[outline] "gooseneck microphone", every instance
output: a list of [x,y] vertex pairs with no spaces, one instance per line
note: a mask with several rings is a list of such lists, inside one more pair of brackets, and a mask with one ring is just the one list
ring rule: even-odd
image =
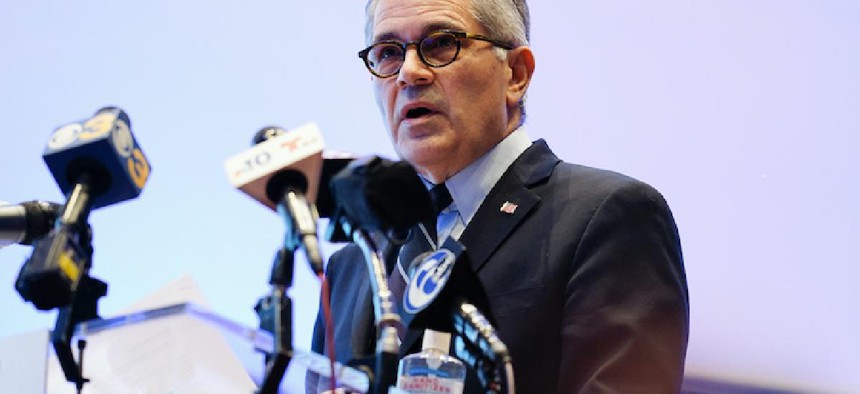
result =
[[106,107],[99,110],[89,119],[64,125],[54,131],[43,154],[43,158],[61,190],[66,196],[66,201],[59,213],[57,224],[43,239],[35,242],[33,255],[25,263],[16,281],[16,289],[24,299],[31,302],[40,310],[47,310],[68,305],[79,281],[89,268],[90,262],[88,257],[91,253],[87,220],[90,210],[138,197],[151,172],[151,166],[131,133],[131,123],[127,114],[119,108]]
[[[316,225],[318,217],[314,203],[308,200],[309,182],[308,175],[297,169],[286,167],[273,174],[266,184],[266,196],[269,201],[275,201],[278,213],[293,224],[288,226],[285,238],[285,244],[292,248],[302,247],[314,272],[318,274],[322,272],[324,263],[320,250]],[[263,143],[269,138],[277,137],[286,133],[282,128],[269,127],[263,129],[255,135],[254,140],[255,144]],[[321,156],[310,160],[322,160]]]
[[[336,208],[332,223],[339,226],[338,220],[351,222],[351,226],[368,230],[402,234],[417,224],[435,218],[429,193],[412,166],[407,161],[393,161],[374,156],[351,162],[341,171],[332,178],[330,185]],[[335,236],[331,241],[343,242],[347,240]]]
[[254,135],[251,148],[226,160],[224,166],[230,181],[234,186],[269,208],[278,212],[286,224],[286,232],[284,242],[275,259],[269,282],[272,286],[271,295],[263,297],[255,307],[262,329],[273,334],[274,342],[273,350],[266,355],[266,372],[259,391],[260,394],[276,393],[292,355],[291,332],[291,302],[286,292],[292,282],[293,260],[295,251],[300,248],[304,251],[311,268],[317,275],[322,276],[324,264],[317,234],[317,222],[319,214],[315,200],[322,204],[325,215],[334,208],[327,188],[320,189],[321,175],[337,171],[349,162],[349,158],[339,155],[330,159],[323,159],[323,141],[321,133],[315,124],[311,123],[289,131],[273,126],[263,128]]
[[41,201],[29,201],[14,205],[10,205],[0,200],[0,248],[10,244],[30,245],[36,240],[46,235],[52,228],[58,216],[62,206],[53,202]]
[[[97,300],[107,293],[107,284],[89,276],[93,255],[91,230],[87,220],[91,210],[137,197],[150,176],[151,166],[131,132],[131,120],[124,111],[115,107],[106,107],[97,111],[91,118],[59,127],[52,134],[43,155],[44,160],[66,199],[53,228],[41,239],[35,240],[33,253],[22,267],[14,286],[21,296],[40,310],[60,309],[50,339],[67,380],[76,384],[79,393],[87,380],[82,375],[82,366],[76,362],[70,344],[75,325],[81,321],[97,318]],[[78,354],[82,355],[85,341],[79,341]]]
[[414,261],[408,269],[411,273],[408,286],[404,294],[404,309],[415,315],[409,323],[411,329],[429,329],[454,333],[454,353],[475,372],[479,382],[487,393],[512,393],[514,386],[512,359],[506,346],[498,336],[488,297],[477,275],[472,268],[466,248],[458,241],[449,236],[438,250]]
[[301,247],[305,253],[313,271],[318,274],[323,272],[323,261],[318,240],[316,224],[318,216],[314,203],[319,190],[319,182],[323,165],[322,151],[323,147],[323,139],[318,127],[311,123],[290,131],[274,126],[266,127],[257,132],[253,138],[253,147],[228,159],[225,163],[225,169],[232,184],[256,200],[281,214],[287,224],[287,232],[285,238],[285,246],[293,250]]
[[[429,218],[435,218],[428,193],[413,167],[405,161],[395,162],[375,157],[352,161],[330,181],[330,186],[336,207],[327,234],[329,241],[338,242],[352,240],[361,248],[368,267],[375,321],[378,336],[374,369],[376,377],[370,392],[377,393],[387,392],[389,386],[395,383],[398,360],[399,344],[397,329],[402,326],[387,279],[388,268],[395,263],[397,250],[407,237],[409,229]],[[389,248],[384,260],[368,232],[385,233],[389,234]]]

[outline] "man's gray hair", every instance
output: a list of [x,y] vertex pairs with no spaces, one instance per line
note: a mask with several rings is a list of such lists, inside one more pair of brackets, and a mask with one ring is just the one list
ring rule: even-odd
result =
[[[525,0],[471,0],[470,10],[473,16],[487,31],[489,37],[511,44],[515,47],[529,45],[529,37],[530,19],[528,6]],[[496,55],[501,59],[506,59],[506,53],[502,48],[494,47]]]
[[[525,0],[471,0],[469,8],[474,18],[487,30],[486,35],[492,38],[518,46],[529,45],[530,18],[528,6]],[[379,0],[368,0],[366,7],[366,22],[365,31],[367,45],[371,44],[375,12]]]

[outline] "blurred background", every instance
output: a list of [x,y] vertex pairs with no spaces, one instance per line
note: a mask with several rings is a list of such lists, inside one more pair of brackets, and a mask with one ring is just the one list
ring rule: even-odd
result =
[[[859,276],[860,200],[857,171],[860,166],[860,2],[849,0],[773,0],[631,1],[604,2],[534,2],[532,6],[532,44],[538,64],[528,98],[528,134],[545,139],[563,160],[620,171],[656,186],[671,204],[681,232],[691,297],[691,331],[686,367],[689,376],[777,389],[831,393],[860,391],[860,296],[855,275]],[[16,203],[34,199],[65,200],[40,157],[51,132],[60,125],[89,117],[100,107],[116,104],[130,114],[133,132],[153,166],[151,178],[140,198],[92,212],[95,252],[92,275],[109,283],[108,296],[100,301],[101,313],[108,316],[181,276],[191,274],[217,313],[250,326],[258,324],[252,306],[268,289],[268,272],[285,228],[278,216],[231,187],[222,168],[225,159],[249,147],[253,133],[269,124],[289,129],[314,120],[321,128],[328,148],[395,158],[372,95],[370,77],[355,53],[364,47],[364,1],[280,2],[176,1],[116,2],[103,0],[18,2],[1,0],[0,13],[0,200]],[[0,250],[0,337],[54,325],[55,312],[39,312],[16,294],[12,283],[32,248],[15,245]],[[307,348],[318,301],[319,284],[303,261],[297,261],[293,297],[296,347]],[[327,256],[339,245],[326,245]]]

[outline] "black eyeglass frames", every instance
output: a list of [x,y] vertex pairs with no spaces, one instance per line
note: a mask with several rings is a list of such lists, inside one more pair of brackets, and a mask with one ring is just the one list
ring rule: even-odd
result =
[[461,49],[462,39],[469,39],[485,41],[507,50],[514,49],[512,45],[481,35],[458,31],[446,30],[441,30],[432,33],[417,42],[402,43],[392,40],[378,42],[357,53],[370,72],[377,77],[386,78],[397,74],[402,66],[409,46],[416,46],[419,57],[423,63],[430,67],[438,68],[446,66],[455,61]]

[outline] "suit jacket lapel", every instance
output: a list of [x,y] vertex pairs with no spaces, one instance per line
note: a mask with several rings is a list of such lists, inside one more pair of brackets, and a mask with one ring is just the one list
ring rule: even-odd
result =
[[477,272],[486,264],[490,256],[538,203],[541,199],[530,188],[546,180],[560,161],[549,149],[544,140],[538,140],[521,155],[504,174],[486,197],[459,240],[466,246],[473,269]]

